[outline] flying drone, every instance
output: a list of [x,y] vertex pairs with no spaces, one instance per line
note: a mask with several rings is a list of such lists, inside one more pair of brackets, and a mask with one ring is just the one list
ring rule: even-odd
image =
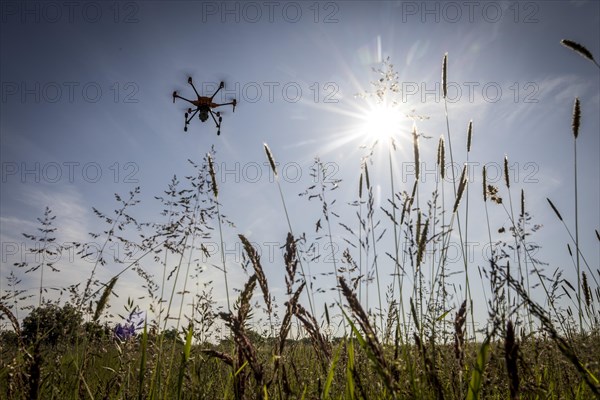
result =
[[224,82],[220,82],[219,88],[218,88],[211,97],[201,96],[196,89],[194,85],[191,77],[189,77],[188,82],[192,87],[197,97],[197,100],[190,100],[181,96],[175,91],[172,93],[174,104],[177,97],[192,104],[196,109],[189,108],[185,114],[185,122],[184,131],[187,132],[188,126],[195,115],[199,113],[199,118],[202,122],[206,122],[210,116],[216,124],[217,131],[217,135],[220,135],[220,129],[222,120],[221,111],[213,111],[213,109],[223,106],[232,105],[234,113],[237,102],[236,98],[230,102],[221,104],[212,102],[214,98],[219,91],[224,88]]

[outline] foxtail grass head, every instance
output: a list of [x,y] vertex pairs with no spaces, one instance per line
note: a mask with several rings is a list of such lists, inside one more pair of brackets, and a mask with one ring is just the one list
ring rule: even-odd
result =
[[366,183],[366,187],[368,191],[370,188],[370,181],[369,176],[367,163],[365,162],[363,165],[364,169],[364,174]]
[[574,104],[573,108],[572,127],[573,134],[575,139],[577,139],[579,131],[581,114],[580,106],[580,102],[578,98],[576,98]]
[[441,178],[444,179],[445,175],[445,145],[443,137],[441,135],[438,145],[437,162],[440,173]]
[[359,180],[359,198],[362,199],[363,183],[363,173],[361,172]]
[[510,177],[509,172],[508,159],[506,155],[505,154],[504,161],[504,178],[507,188],[510,188]]
[[487,176],[486,167],[484,164],[483,169],[483,178],[482,176],[483,184],[483,197],[485,203],[487,200]]
[[472,125],[473,121],[471,120],[469,123],[468,127],[467,140],[467,152],[470,152],[471,148],[472,140]]
[[442,71],[442,86],[443,98],[445,99],[447,96],[447,59],[448,53],[445,53],[443,60]]
[[563,219],[561,215],[555,206],[549,198],[547,198],[547,200],[553,210],[561,222]]
[[586,48],[582,45],[576,42],[566,39],[564,39],[560,41],[562,45],[576,52],[585,58],[589,59],[590,61],[595,62],[595,60],[591,52]]
[[276,166],[273,155],[272,154],[269,147],[265,142],[264,144],[264,148],[271,168],[276,178],[277,176],[278,178],[278,174]]
[[413,140],[414,157],[415,167],[415,180],[419,180],[420,175],[420,171],[419,150],[419,144],[417,131],[415,125],[413,125],[413,132],[412,130]]
[[467,165],[465,164],[462,171],[459,184],[456,198],[453,209],[453,213],[456,213],[465,189],[467,185],[467,179],[468,181],[467,173],[466,168],[467,170]]

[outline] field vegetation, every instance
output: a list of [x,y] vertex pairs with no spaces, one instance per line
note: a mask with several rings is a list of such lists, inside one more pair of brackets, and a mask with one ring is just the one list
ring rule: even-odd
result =
[[[315,219],[316,230],[322,233],[315,241],[332,244],[334,231],[343,230],[345,237],[343,257],[326,273],[335,279],[336,287],[323,289],[310,268],[315,244],[293,228],[294,212],[288,208],[280,180],[275,179],[280,196],[273,201],[283,208],[289,231],[283,240],[281,267],[285,272],[284,298],[275,299],[256,247],[243,235],[238,236],[244,255],[242,266],[246,279],[242,289],[232,288],[231,271],[223,252],[218,259],[228,304],[217,306],[212,283],[204,280],[197,260],[208,251],[204,244],[210,240],[221,241],[232,224],[223,213],[215,170],[216,153],[211,150],[200,163],[191,162],[192,174],[181,181],[174,177],[163,194],[156,197],[162,208],[162,223],[138,221],[135,214],[141,191],[137,187],[125,196],[115,195],[115,211],[92,210],[107,228],[91,235],[98,248],[85,241],[71,245],[75,255],[96,259],[85,282],[48,292],[44,279],[62,267],[53,263],[57,251],[67,251],[54,245],[59,224],[48,207],[40,218],[38,232],[24,234],[40,262],[15,264],[15,268],[40,280],[36,294],[21,290],[17,273],[6,276],[8,287],[0,299],[2,322],[0,361],[0,398],[13,399],[427,399],[588,399],[600,396],[600,271],[580,248],[579,218],[585,218],[585,210],[578,210],[578,197],[587,193],[577,186],[577,145],[584,105],[573,98],[572,132],[573,148],[573,188],[574,221],[567,221],[550,198],[546,205],[564,227],[564,237],[556,240],[567,244],[577,281],[565,280],[562,270],[535,257],[539,245],[531,238],[539,228],[528,205],[527,194],[510,180],[508,157],[503,160],[504,178],[499,186],[487,183],[485,167],[481,172],[482,185],[471,186],[466,166],[457,174],[445,168],[448,163],[463,165],[466,160],[458,160],[446,101],[445,114],[448,130],[435,144],[438,179],[434,188],[424,187],[419,179],[422,138],[416,116],[411,137],[416,179],[406,187],[397,187],[392,165],[395,143],[389,143],[389,176],[372,176],[370,154],[364,157],[355,199],[336,199],[337,180],[318,179],[303,194],[307,201],[318,202],[321,212]],[[485,224],[490,253],[484,265],[472,265],[466,257],[470,224]],[[115,289],[128,270],[137,273],[147,294],[143,302],[129,297],[123,313],[110,308],[111,299],[129,296]],[[388,60],[377,72],[374,91],[363,95],[381,102],[399,91],[398,78]],[[590,68],[600,67],[584,46],[565,39],[562,45],[590,61]],[[450,240],[457,241],[463,254],[459,267],[447,259]],[[444,54],[440,67],[444,100],[451,58]],[[468,123],[465,154],[468,158],[477,133],[476,124]],[[108,282],[98,279],[98,271],[109,264],[121,268]],[[374,187],[376,181],[391,193],[377,208]],[[130,252],[116,259],[106,249],[117,242]],[[316,178],[327,175],[326,164],[316,158],[312,170]],[[489,218],[491,212],[500,212],[510,223],[498,228]],[[265,143],[265,157],[277,178],[276,156]],[[317,293],[332,289],[332,303],[319,305]],[[339,203],[347,204],[354,218],[341,220]],[[474,302],[486,309],[486,320],[476,317]],[[485,299],[474,299],[471,291],[483,286]],[[483,203],[484,215],[473,215],[473,203]],[[163,266],[159,273],[146,267],[151,264]],[[393,275],[392,282],[384,286],[382,277]],[[462,285],[449,283],[458,274]]]

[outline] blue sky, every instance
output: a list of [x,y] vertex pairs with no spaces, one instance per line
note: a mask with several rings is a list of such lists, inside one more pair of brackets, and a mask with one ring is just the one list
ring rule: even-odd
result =
[[[361,157],[366,152],[358,146],[372,142],[364,118],[369,102],[354,96],[378,76],[371,70],[389,56],[404,88],[398,115],[411,112],[430,117],[417,123],[418,131],[433,138],[421,140],[421,157],[427,169],[433,170],[438,138],[446,133],[444,106],[439,90],[442,56],[448,52],[448,80],[452,83],[448,108],[455,162],[465,162],[466,124],[473,119],[472,180],[469,236],[476,243],[473,270],[486,264],[480,250],[488,237],[481,197],[481,167],[487,163],[489,171],[498,170],[506,153],[513,172],[512,198],[516,205],[522,187],[534,222],[544,226],[533,238],[544,247],[538,255],[554,269],[561,268],[572,283],[576,278],[566,247],[569,237],[545,201],[547,196],[557,205],[570,229],[574,232],[572,109],[575,96],[582,101],[582,124],[578,141],[581,247],[591,266],[598,266],[600,250],[593,231],[600,228],[600,134],[600,83],[598,70],[592,63],[558,44],[564,38],[579,42],[600,58],[600,3],[593,1],[474,2],[471,9],[462,2],[279,2],[270,6],[265,3],[176,1],[128,2],[89,2],[70,7],[60,2],[22,4],[3,1],[0,49],[2,91],[1,134],[2,189],[0,195],[2,258],[0,282],[4,294],[9,273],[22,274],[11,265],[27,256],[20,232],[33,233],[46,205],[57,215],[58,241],[90,240],[86,233],[103,229],[90,210],[92,206],[107,212],[115,208],[113,193],[125,194],[138,184],[142,190],[136,214],[142,220],[160,222],[160,206],[153,198],[163,192],[174,174],[181,178],[193,172],[186,159],[200,161],[213,144],[216,150],[216,165],[227,172],[218,174],[221,209],[237,226],[224,229],[226,247],[235,249],[239,232],[266,249],[273,243],[283,244],[288,228],[276,185],[272,180],[262,144],[267,143],[286,172],[280,182],[295,232],[314,238],[321,205],[296,196],[311,184],[310,167],[315,156],[333,167],[332,177],[341,180],[336,206],[345,223],[355,223],[354,210],[346,204],[356,199]],[[173,89],[188,98],[194,94],[185,81],[190,74],[199,88],[225,79],[227,91],[220,101],[235,96],[239,102],[234,114],[227,108],[219,138],[210,120],[203,124],[197,119],[183,132],[184,103],[170,101]],[[398,149],[394,154],[396,191],[412,189],[411,119],[401,117],[396,130]],[[380,143],[374,153],[372,172],[376,205],[385,204],[390,192],[386,146]],[[47,286],[62,286],[87,279],[91,265],[62,257],[58,266],[63,272],[47,275]],[[272,289],[279,300],[284,296],[283,259],[263,260]],[[207,261],[203,279],[214,281],[218,302],[224,302],[221,272],[210,265]],[[143,293],[139,277],[126,273],[116,287],[133,295]],[[227,263],[233,287],[240,287],[246,278],[233,256]],[[334,224],[333,240],[340,252],[345,248],[344,231]],[[504,212],[494,210],[491,228],[507,227]],[[36,290],[39,278],[35,274],[23,277],[22,288]],[[110,265],[99,274],[106,281],[120,269]],[[314,264],[314,271],[331,271],[330,264]],[[112,305],[117,311],[126,296],[122,296]],[[429,185],[436,179],[432,174],[424,176]],[[388,222],[380,209],[375,218]],[[319,302],[332,300],[325,295],[319,296]],[[323,277],[323,286],[334,283]]]

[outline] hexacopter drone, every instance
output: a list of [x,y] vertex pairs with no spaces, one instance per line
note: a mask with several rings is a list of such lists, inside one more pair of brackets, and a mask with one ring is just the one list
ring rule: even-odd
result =
[[179,98],[188,102],[195,106],[195,109],[189,108],[185,114],[185,122],[184,131],[187,131],[187,127],[196,114],[199,113],[199,119],[203,122],[207,121],[210,115],[215,123],[217,128],[217,135],[220,135],[220,129],[222,120],[221,111],[214,112],[212,109],[227,105],[232,105],[234,113],[237,102],[235,98],[230,102],[221,104],[212,102],[216,95],[224,86],[224,82],[220,82],[219,87],[212,96],[208,97],[204,96],[200,96],[194,85],[191,77],[189,77],[188,82],[192,87],[197,96],[197,100],[190,100],[178,95],[177,91],[173,91],[173,103],[175,103],[175,99]]

